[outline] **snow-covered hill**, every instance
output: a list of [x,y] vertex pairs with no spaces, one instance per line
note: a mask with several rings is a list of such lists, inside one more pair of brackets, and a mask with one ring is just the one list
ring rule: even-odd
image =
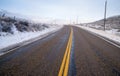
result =
[[19,17],[20,15],[15,14],[7,12],[7,11],[2,10],[1,12],[0,10],[0,36],[4,35],[4,36],[9,34],[13,34],[17,32],[29,32],[33,31],[31,32],[38,31],[39,31],[50,28],[54,26],[55,27],[56,26],[57,28],[58,25],[45,24],[41,23],[36,23],[30,20],[24,19],[25,18],[21,16],[21,18]]
[[[120,15],[116,15],[118,16],[113,16],[106,19],[106,28],[107,30],[114,29],[120,29]],[[91,27],[99,28],[103,29],[104,25],[103,27],[104,23],[104,19],[101,19],[103,20],[99,20],[91,23],[88,23],[88,26],[91,25]]]
[[[120,36],[120,15],[116,15],[118,16],[113,16],[106,19],[106,26],[105,29],[106,28],[106,32],[118,35]],[[83,24],[81,25],[85,26],[96,29],[101,30],[103,30],[104,29],[104,20],[103,19],[101,20],[90,23]]]
[[27,17],[27,16],[16,13],[9,12],[5,10],[1,9],[0,10],[0,15],[1,17],[4,13],[5,15],[5,16],[13,18],[14,17],[18,18],[19,19],[23,19],[21,20],[25,19],[29,19],[29,17]]
[[22,17],[23,18],[18,17],[21,15],[17,16],[16,16],[17,14],[10,13],[6,11],[2,11],[4,10],[0,11],[0,55],[1,55],[5,53],[3,49],[5,49],[9,47],[10,46],[18,44],[29,40],[33,39],[34,42],[34,39],[38,37],[41,38],[40,36],[46,35],[47,33],[47,36],[50,32],[54,32],[63,27],[60,25],[54,24],[50,24],[36,23],[30,20],[25,19]]

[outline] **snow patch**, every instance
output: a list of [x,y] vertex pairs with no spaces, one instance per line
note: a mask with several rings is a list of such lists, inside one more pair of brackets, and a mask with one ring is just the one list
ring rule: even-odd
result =
[[12,24],[12,28],[11,29],[13,33],[13,34],[17,34],[19,32],[14,24]]

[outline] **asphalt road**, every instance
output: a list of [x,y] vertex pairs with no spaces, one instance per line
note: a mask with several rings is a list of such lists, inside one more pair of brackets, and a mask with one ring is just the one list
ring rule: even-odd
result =
[[49,35],[46,37],[42,39],[36,41],[30,44],[26,45],[11,52],[7,54],[0,57],[0,76],[120,76],[120,48],[119,48],[92,34],[87,31],[84,30],[76,27],[74,26],[64,26],[63,28],[53,34]]

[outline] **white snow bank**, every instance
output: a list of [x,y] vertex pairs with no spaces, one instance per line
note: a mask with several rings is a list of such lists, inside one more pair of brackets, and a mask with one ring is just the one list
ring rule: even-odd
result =
[[[113,33],[113,31],[111,32],[109,31],[109,32],[108,31],[97,30],[97,29],[90,28],[85,26],[80,26],[80,25],[74,25],[88,31],[87,30],[99,35],[107,38],[114,41],[120,43],[120,36],[119,36]],[[115,30],[114,31],[115,31]]]
[[[58,26],[53,26],[53,27],[45,29],[41,31],[35,32],[23,32],[25,33],[18,32],[13,35],[1,36],[0,37],[0,49],[6,48],[7,47],[11,45],[12,45],[26,41],[31,39],[34,38],[38,37],[51,32],[54,32],[60,29],[61,27],[62,29],[62,26],[56,27]],[[4,54],[3,51],[0,51],[0,55]],[[15,28],[14,31],[16,31]]]
[[114,34],[120,36],[120,32],[117,31],[120,29],[113,29],[109,30],[106,30],[107,33]]

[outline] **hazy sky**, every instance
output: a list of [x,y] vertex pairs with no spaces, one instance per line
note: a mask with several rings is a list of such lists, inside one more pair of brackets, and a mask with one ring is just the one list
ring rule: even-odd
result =
[[[32,18],[36,19],[41,18],[55,19],[62,20],[75,21],[78,16],[79,23],[80,22],[86,22],[98,20],[103,18],[104,10],[104,4],[105,0],[0,0],[0,8],[11,12],[18,13],[25,15],[32,16]],[[120,15],[120,0],[108,0],[108,4],[107,17],[116,15]]]

